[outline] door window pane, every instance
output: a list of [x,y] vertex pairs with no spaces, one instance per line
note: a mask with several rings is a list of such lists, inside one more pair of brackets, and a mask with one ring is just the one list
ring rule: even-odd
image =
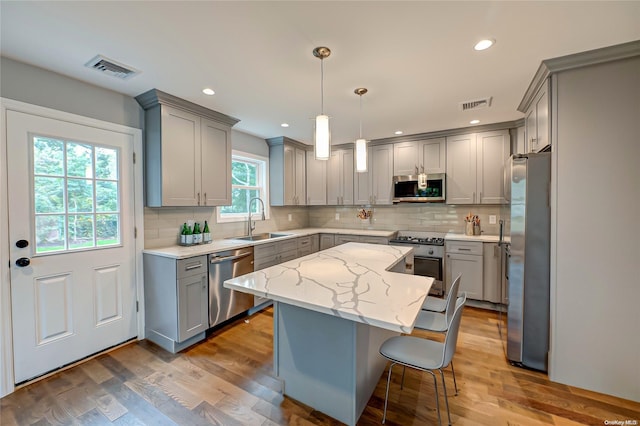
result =
[[68,212],[73,213],[78,213],[82,212],[89,213],[93,212],[93,181],[85,179],[67,179]]
[[96,223],[97,245],[99,246],[119,244],[119,215],[115,214],[100,214],[96,216]]
[[36,176],[34,179],[34,184],[35,188],[34,199],[35,213],[65,213],[64,180],[63,178],[53,178]]
[[93,177],[93,147],[88,145],[73,143],[66,143],[67,163],[67,175],[69,176],[90,178]]
[[64,142],[45,138],[37,137],[34,140],[34,174],[39,175],[60,176],[64,176]]
[[120,244],[120,211],[119,150],[73,141],[58,140],[35,135],[33,139],[33,197],[34,202],[36,253],[57,252],[67,250],[93,248]]
[[37,215],[35,220],[36,224],[36,253],[66,250],[65,221],[65,215]]
[[109,181],[96,181],[96,212],[116,212],[119,210],[118,205],[118,187],[117,182]]
[[68,215],[69,249],[85,248],[94,246],[94,236],[93,215]]
[[117,169],[118,171],[118,162],[117,153],[115,150],[101,147],[96,147],[95,156],[96,178],[116,180],[118,176]]

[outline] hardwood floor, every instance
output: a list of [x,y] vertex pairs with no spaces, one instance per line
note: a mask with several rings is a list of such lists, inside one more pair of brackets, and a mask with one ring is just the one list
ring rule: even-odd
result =
[[[133,343],[27,386],[0,400],[0,422],[1,426],[39,424],[198,425],[336,425],[336,421],[279,393],[280,383],[272,375],[272,310],[268,309],[249,318],[249,322],[240,320],[213,333],[207,340],[176,355],[171,354],[146,341]],[[640,404],[634,402],[550,382],[544,374],[511,366],[505,361],[495,312],[466,307],[463,315],[457,353],[454,359],[460,394],[449,398],[453,425],[604,425],[606,420],[640,421]],[[401,369],[396,367],[393,374],[387,425],[425,425],[437,423],[432,377],[407,368],[404,390],[400,390]],[[358,424],[376,425],[381,423],[386,379],[386,372],[381,379]],[[416,331],[419,336],[441,339],[440,335]],[[453,391],[451,376],[447,373],[448,390]],[[446,413],[443,408],[443,419],[446,423]]]

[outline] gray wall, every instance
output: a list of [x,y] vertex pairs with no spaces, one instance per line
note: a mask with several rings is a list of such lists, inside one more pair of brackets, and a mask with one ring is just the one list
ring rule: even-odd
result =
[[144,118],[143,110],[132,97],[99,87],[40,68],[0,56],[0,96],[7,98],[114,123],[136,128],[143,128]]
[[552,323],[550,365],[550,376],[552,380],[633,400],[640,401],[640,308],[640,280],[637,275],[640,262],[640,183],[638,121],[640,117],[640,58],[631,59],[562,72],[557,75],[557,137],[554,141],[555,202],[552,206],[552,216],[555,220],[555,282],[552,262]]
[[269,147],[265,140],[252,135],[234,130],[232,130],[232,149],[261,156],[268,158],[269,156]]

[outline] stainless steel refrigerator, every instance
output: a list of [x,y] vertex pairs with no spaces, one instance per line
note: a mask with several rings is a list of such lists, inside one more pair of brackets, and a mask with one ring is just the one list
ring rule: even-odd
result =
[[547,357],[549,348],[550,284],[550,181],[551,169],[550,152],[515,155],[510,158],[506,169],[507,196],[510,200],[510,240],[507,276],[508,299],[507,314],[507,358],[513,363],[537,370],[547,371]]

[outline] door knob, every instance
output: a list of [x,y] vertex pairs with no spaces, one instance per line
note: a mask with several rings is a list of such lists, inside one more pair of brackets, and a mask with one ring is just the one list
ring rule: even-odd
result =
[[24,267],[29,266],[30,263],[30,259],[25,257],[24,257],[17,259],[15,263],[17,264],[16,265],[20,267]]
[[19,240],[18,240],[15,245],[19,248],[26,248],[29,244],[30,243],[26,240],[23,239]]

